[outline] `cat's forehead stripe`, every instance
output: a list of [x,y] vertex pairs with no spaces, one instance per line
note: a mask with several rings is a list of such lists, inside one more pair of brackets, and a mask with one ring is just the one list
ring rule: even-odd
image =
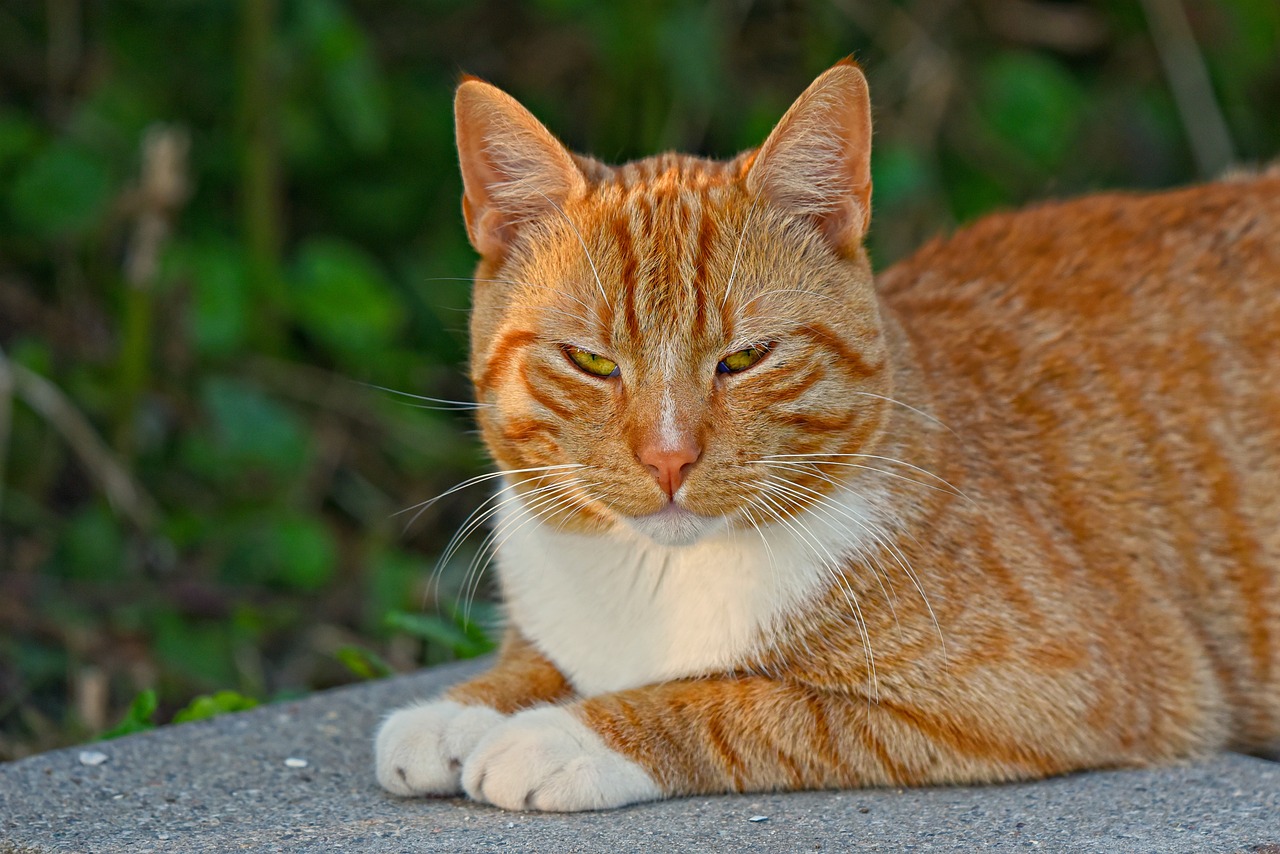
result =
[[716,235],[716,222],[708,204],[700,204],[697,246],[697,250],[693,267],[692,287],[695,299],[694,328],[700,332],[705,330],[707,322],[708,295],[706,291],[708,283],[708,270],[711,258],[712,245]]
[[615,244],[614,248],[619,258],[622,293],[622,319],[624,326],[622,332],[631,339],[637,339],[640,333],[638,316],[635,301],[635,292],[638,269],[637,259],[633,250],[630,224],[627,218],[620,215],[614,218],[611,225],[612,237]]
[[724,184],[741,178],[750,160],[742,156],[728,161],[718,161],[671,153],[667,153],[636,161],[612,168],[608,175],[617,186],[628,189],[636,187],[647,190],[657,185],[678,183],[688,188],[701,189],[711,186]]
[[712,284],[712,260],[719,233],[715,209],[705,191],[677,191],[665,186],[656,188],[641,183],[628,188],[604,230],[616,259],[620,310],[614,313],[613,335],[637,342],[698,340],[706,335],[716,306],[707,290]]

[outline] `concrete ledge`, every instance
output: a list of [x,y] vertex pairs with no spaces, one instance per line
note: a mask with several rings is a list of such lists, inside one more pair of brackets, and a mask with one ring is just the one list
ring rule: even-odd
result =
[[947,851],[1280,852],[1280,764],[1233,754],[1174,769],[1086,774],[1025,785],[904,791],[884,790],[695,798],[640,806],[609,813],[567,815],[513,814],[459,800],[399,800],[383,794],[371,777],[371,734],[380,716],[391,707],[435,692],[485,664],[450,665],[407,677],[332,691],[297,701],[208,721],[167,728],[95,746],[108,760],[85,766],[76,747],[0,766],[0,852],[104,852],[484,851],[497,849],[552,852],[882,850]]

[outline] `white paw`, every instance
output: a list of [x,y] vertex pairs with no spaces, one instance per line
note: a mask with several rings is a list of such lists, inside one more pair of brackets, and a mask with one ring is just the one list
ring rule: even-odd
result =
[[553,706],[529,710],[512,716],[487,734],[465,761],[462,774],[464,790],[471,798],[511,810],[575,811],[605,809],[663,797],[660,789],[641,766],[605,745],[600,737],[566,709]]
[[403,796],[426,795],[449,795],[461,793],[460,772],[466,759],[484,735],[506,718],[488,706],[464,706],[452,701],[442,700],[406,707],[391,714],[379,728],[375,742],[376,777],[379,783],[390,792]]

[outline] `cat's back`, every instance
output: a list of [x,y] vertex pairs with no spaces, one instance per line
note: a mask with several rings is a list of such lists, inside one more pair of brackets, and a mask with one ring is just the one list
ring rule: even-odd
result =
[[[945,472],[989,507],[990,523],[1010,543],[1039,537],[1044,550],[1101,589],[1115,589],[1116,618],[1152,628],[1179,618],[1196,627],[1237,717],[1235,729],[1244,745],[1275,744],[1280,733],[1280,509],[1280,173],[1264,174],[1159,194],[1104,194],[987,218],[927,247],[882,275],[877,284],[886,308],[903,325],[933,399],[925,402],[956,434],[956,449]],[[1126,604],[1124,577],[1135,578],[1146,593]]]
[[1161,322],[1167,314],[1189,306],[1221,305],[1229,314],[1232,306],[1276,302],[1273,288],[1280,265],[1280,169],[1278,165],[1267,172],[1174,191],[1146,194],[1106,193],[989,216],[944,239],[937,239],[881,275],[877,286],[886,303],[913,318],[910,326],[931,326],[964,317],[969,323],[983,315],[993,321],[1021,324],[1081,317],[1105,327],[1122,323],[1133,311]]
[[1065,422],[1077,420],[1073,413],[1132,420],[1141,401],[1153,411],[1200,412],[1208,421],[1233,411],[1234,433],[1247,429],[1276,437],[1272,450],[1280,451],[1280,271],[1280,169],[1269,173],[1156,194],[1102,194],[984,218],[946,240],[937,240],[880,276],[877,285],[884,303],[905,327],[936,397],[935,405],[960,423],[990,428],[1019,423],[1010,406],[1036,417],[1033,398],[1046,390],[1057,393]]

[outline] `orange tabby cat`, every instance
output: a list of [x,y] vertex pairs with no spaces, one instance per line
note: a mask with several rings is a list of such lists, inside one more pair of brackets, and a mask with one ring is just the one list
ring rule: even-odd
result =
[[510,627],[494,668],[435,700],[391,714],[376,737],[377,778],[398,795],[465,793],[508,809],[582,810],[689,793],[1016,780],[1097,767],[1158,763],[1220,749],[1280,748],[1280,176],[1262,176],[1152,196],[1104,195],[989,218],[927,248],[874,282],[862,244],[870,216],[870,115],[865,77],[846,61],[815,80],[760,148],[724,163],[668,154],[613,168],[570,152],[508,95],[476,79],[460,85],[456,105],[467,229],[481,257],[475,287],[471,361],[484,439],[506,478],[492,502],[499,576]]

